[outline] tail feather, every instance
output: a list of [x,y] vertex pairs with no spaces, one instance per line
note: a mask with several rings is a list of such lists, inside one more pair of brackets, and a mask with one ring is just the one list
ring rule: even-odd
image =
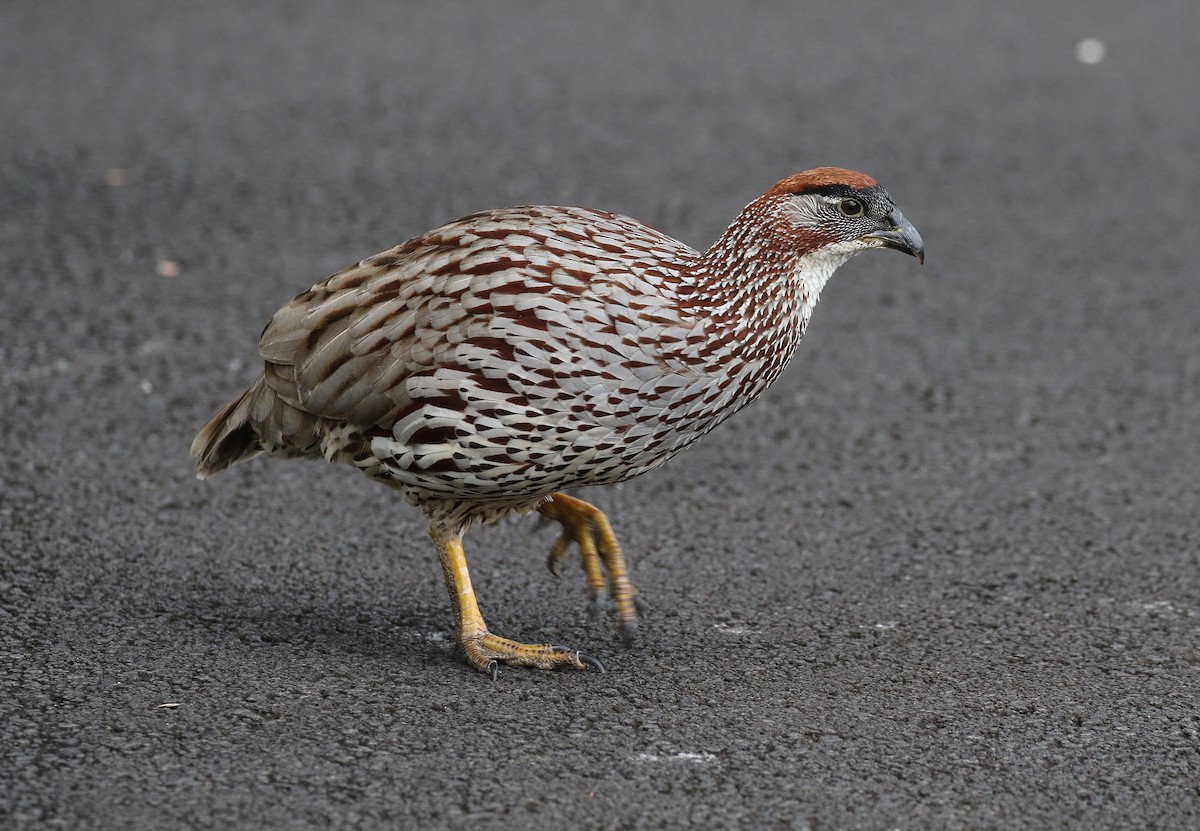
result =
[[253,387],[227,404],[208,421],[195,437],[190,450],[191,455],[199,457],[197,463],[197,476],[203,479],[241,461],[254,457],[264,451],[259,435],[249,420]]

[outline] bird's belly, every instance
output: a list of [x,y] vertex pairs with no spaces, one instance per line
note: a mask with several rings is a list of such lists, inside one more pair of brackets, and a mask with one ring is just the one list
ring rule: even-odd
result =
[[611,484],[648,472],[669,460],[742,406],[745,387],[717,378],[692,375],[659,379],[655,384],[632,390],[622,385],[597,385],[568,396],[539,397],[534,394],[485,395],[462,384],[451,400],[447,400],[448,386],[439,385],[439,401],[419,406],[399,419],[390,431],[374,433],[369,442],[369,459],[354,462],[369,474],[401,489],[412,502],[446,499],[499,503],[522,502],[572,487]]
[[491,415],[470,420],[464,418],[454,436],[435,443],[405,441],[392,437],[375,437],[370,444],[371,454],[378,470],[373,473],[440,498],[511,501],[514,497],[537,496],[572,487],[620,481],[664,463],[674,452],[652,433],[634,428],[615,429],[591,422],[546,418],[536,420],[525,418],[508,425],[501,419]]

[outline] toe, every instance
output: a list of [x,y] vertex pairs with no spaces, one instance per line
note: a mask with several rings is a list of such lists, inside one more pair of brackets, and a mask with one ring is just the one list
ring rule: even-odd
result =
[[594,669],[601,673],[605,673],[606,669],[600,660],[586,653],[574,650],[568,650],[573,652],[572,658],[579,663],[583,665]]

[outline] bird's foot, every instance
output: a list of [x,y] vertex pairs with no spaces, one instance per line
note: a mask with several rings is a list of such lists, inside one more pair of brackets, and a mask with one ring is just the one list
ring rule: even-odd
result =
[[559,492],[538,508],[542,515],[559,523],[564,531],[552,546],[547,564],[551,572],[557,575],[560,563],[573,542],[579,545],[582,566],[587,577],[592,611],[595,615],[603,609],[606,588],[614,603],[623,640],[628,644],[635,639],[638,622],[638,599],[636,590],[630,581],[623,553],[605,513],[586,502]]
[[430,533],[435,543],[454,611],[457,641],[469,663],[475,668],[497,678],[499,663],[543,669],[594,669],[604,673],[604,667],[596,658],[576,650],[560,646],[525,644],[490,633],[480,611],[471,582],[461,538],[461,529],[449,531],[431,522]]
[[463,636],[459,642],[469,663],[478,670],[490,674],[493,680],[497,679],[499,664],[550,670],[557,669],[594,669],[602,673],[606,671],[602,663],[593,656],[567,647],[542,644],[526,644],[485,632]]

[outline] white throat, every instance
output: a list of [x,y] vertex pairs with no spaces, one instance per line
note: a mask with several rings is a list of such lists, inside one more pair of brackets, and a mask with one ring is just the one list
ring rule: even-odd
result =
[[800,258],[797,262],[795,276],[799,283],[799,288],[803,320],[806,324],[825,285],[836,270],[850,258],[868,247],[858,240],[852,240],[824,246]]

